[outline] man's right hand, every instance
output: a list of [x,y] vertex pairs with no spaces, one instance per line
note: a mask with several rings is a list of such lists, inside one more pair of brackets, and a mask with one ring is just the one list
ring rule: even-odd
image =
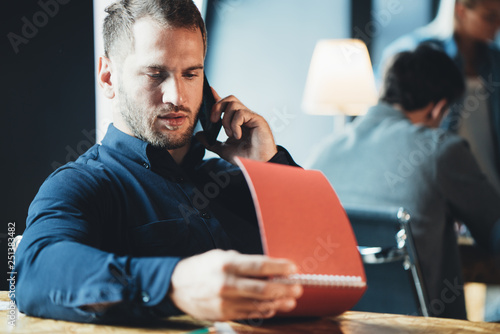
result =
[[279,311],[286,312],[292,310],[296,305],[296,299],[302,295],[302,287],[298,285],[292,285],[277,283],[266,279],[271,276],[284,276],[296,273],[297,267],[291,261],[283,259],[275,259],[260,255],[246,255],[233,251],[212,250],[208,252],[181,260],[177,265],[172,275],[169,296],[177,307],[184,312],[198,319],[218,321],[241,319],[268,318],[273,316]]

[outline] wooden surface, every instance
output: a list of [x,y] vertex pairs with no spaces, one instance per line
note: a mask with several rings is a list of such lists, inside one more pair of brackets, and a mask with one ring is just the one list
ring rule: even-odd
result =
[[[342,316],[309,320],[288,319],[273,320],[251,326],[228,321],[231,330],[220,333],[250,333],[263,334],[286,333],[331,333],[367,333],[371,334],[412,333],[500,333],[500,324],[482,323],[446,319],[430,318],[359,312],[346,312]],[[212,323],[196,321],[186,316],[171,318],[146,327],[137,328],[83,324],[43,319],[18,314],[14,327],[8,325],[8,311],[3,309],[0,313],[0,333],[45,333],[49,334],[70,333],[183,333],[199,329]],[[8,297],[6,292],[0,292],[0,301],[3,301],[2,306],[7,305]]]

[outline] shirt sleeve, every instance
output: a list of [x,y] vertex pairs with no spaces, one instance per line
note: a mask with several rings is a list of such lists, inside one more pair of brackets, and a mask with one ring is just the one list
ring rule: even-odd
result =
[[456,135],[446,134],[438,159],[436,174],[443,195],[449,202],[452,216],[462,221],[470,230],[476,242],[489,250],[498,252],[500,237],[500,196],[489,182],[481,170],[471,152],[466,141]]
[[[31,205],[28,213],[27,226],[16,253],[16,288],[15,301],[20,311],[32,316],[82,322],[104,323],[141,321],[147,319],[182,314],[167,297],[172,272],[180,258],[168,257],[140,257],[120,256],[103,250],[106,242],[103,237],[103,220],[109,212],[109,192],[103,179],[82,169],[63,167],[48,178],[43,184]],[[103,308],[97,306],[106,304],[114,306]]]
[[288,151],[284,148],[283,147],[278,145],[277,147],[278,151],[268,162],[276,163],[281,164],[288,165],[296,167],[300,167],[293,159]]

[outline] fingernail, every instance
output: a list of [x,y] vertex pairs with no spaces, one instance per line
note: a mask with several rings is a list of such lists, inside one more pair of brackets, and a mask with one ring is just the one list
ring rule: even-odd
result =
[[286,301],[284,307],[285,305],[286,310],[290,310],[294,308],[296,304],[295,300],[293,299],[291,299]]
[[275,310],[269,309],[270,310],[266,310],[261,313],[261,316],[264,318],[268,318],[272,317],[275,313]]
[[300,297],[298,296],[302,295],[303,290],[302,286],[295,286],[292,291],[294,296],[296,297]]

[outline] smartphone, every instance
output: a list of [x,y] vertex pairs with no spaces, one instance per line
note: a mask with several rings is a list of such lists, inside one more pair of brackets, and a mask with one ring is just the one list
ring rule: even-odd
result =
[[211,88],[205,75],[204,74],[203,94],[203,98],[202,103],[199,114],[199,119],[209,145],[215,145],[217,138],[222,126],[222,119],[215,123],[212,123],[210,120],[211,111],[213,106],[216,102],[212,92]]

